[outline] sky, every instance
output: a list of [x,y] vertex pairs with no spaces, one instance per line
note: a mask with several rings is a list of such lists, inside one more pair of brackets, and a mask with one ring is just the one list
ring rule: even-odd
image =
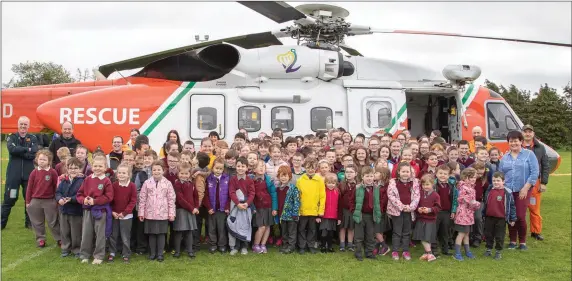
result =
[[[28,61],[50,61],[61,64],[75,75],[77,69],[91,69],[100,65],[181,46],[195,44],[195,34],[208,35],[213,40],[239,35],[281,29],[289,24],[278,24],[238,3],[228,2],[200,2],[144,3],[122,2],[117,3],[79,2],[74,3],[2,2],[2,83],[8,82],[14,75],[10,70],[12,64]],[[408,62],[440,71],[448,64],[477,64],[483,71],[476,83],[482,83],[486,79],[505,85],[515,84],[518,88],[535,92],[543,82],[554,88],[560,89],[571,81],[572,48],[486,40],[399,34],[376,34],[346,38],[346,43],[366,56]],[[517,38],[568,43],[572,42],[571,2],[551,3],[531,2],[509,3],[476,2],[466,3],[432,3],[337,2],[331,3],[347,9],[351,14],[345,19],[351,23],[381,29],[405,29]],[[312,2],[286,2],[293,6]],[[282,39],[284,44],[295,44],[294,40]]]

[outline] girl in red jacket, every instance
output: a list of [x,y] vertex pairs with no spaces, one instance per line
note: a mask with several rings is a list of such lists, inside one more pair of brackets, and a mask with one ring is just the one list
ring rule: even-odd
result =
[[339,195],[340,193],[338,187],[337,175],[333,173],[326,173],[325,178],[326,191],[325,210],[319,228],[321,232],[322,239],[321,252],[323,253],[330,252],[334,252],[332,242],[333,237],[336,230],[337,226],[341,224],[341,221],[338,217],[338,209]]

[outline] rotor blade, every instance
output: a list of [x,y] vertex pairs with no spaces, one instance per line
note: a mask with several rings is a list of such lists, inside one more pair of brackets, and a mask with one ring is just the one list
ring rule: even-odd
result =
[[103,76],[107,77],[113,72],[143,67],[155,61],[186,52],[200,48],[224,42],[248,49],[264,47],[274,45],[282,45],[282,42],[277,39],[271,32],[264,32],[252,34],[244,35],[222,39],[204,42],[159,52],[134,58],[121,61],[100,66],[99,71]]
[[371,33],[391,33],[404,34],[427,35],[455,37],[456,37],[483,39],[515,42],[526,43],[538,44],[555,46],[566,47],[572,47],[572,44],[567,43],[551,42],[522,39],[507,38],[487,36],[467,35],[453,33],[433,32],[424,31],[404,30],[373,30],[372,28]]
[[339,47],[345,51],[349,54],[353,56],[363,56],[360,52],[355,49],[344,44],[339,44]]
[[307,17],[302,13],[286,3],[281,1],[237,1],[241,4],[276,22],[281,23],[287,22],[293,20],[297,20]]

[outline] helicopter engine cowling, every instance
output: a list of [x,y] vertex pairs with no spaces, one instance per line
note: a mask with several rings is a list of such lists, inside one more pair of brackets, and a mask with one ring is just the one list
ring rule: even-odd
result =
[[329,80],[341,77],[344,71],[343,57],[341,53],[333,51],[317,49],[313,49],[303,46],[270,46],[268,47],[248,50],[237,47],[241,55],[241,59],[235,69],[254,77],[265,77],[271,79],[288,79],[309,77],[313,77],[324,80]]

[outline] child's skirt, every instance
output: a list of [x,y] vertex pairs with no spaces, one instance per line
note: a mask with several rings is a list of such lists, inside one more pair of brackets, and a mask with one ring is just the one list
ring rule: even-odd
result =
[[337,225],[337,220],[335,219],[322,219],[319,225],[319,229],[321,232],[323,237],[324,236],[326,235],[328,231],[336,231]]
[[263,209],[256,209],[256,213],[254,216],[254,221],[255,227],[272,226],[274,223],[274,221],[271,210],[270,208],[265,208]]
[[355,227],[355,223],[353,219],[353,216],[349,209],[345,209],[345,207],[342,211],[342,217],[341,221],[340,228],[351,229],[352,231]]
[[166,234],[168,231],[169,223],[168,225],[168,220],[151,220],[145,219],[144,222],[144,233],[147,234]]
[[454,231],[465,233],[470,233],[471,226],[467,225],[463,225],[455,224],[454,227]]
[[420,241],[422,241],[432,243],[437,243],[437,233],[436,222],[434,221],[430,222],[422,221],[417,221],[413,233],[413,240]]
[[196,216],[190,212],[183,208],[180,208],[176,209],[176,216],[175,220],[173,224],[173,230],[176,231],[184,231],[195,230],[197,229],[197,225]]
[[381,219],[380,223],[374,223],[374,233],[384,233],[391,230],[392,229],[391,222],[388,215],[385,213],[381,213]]

